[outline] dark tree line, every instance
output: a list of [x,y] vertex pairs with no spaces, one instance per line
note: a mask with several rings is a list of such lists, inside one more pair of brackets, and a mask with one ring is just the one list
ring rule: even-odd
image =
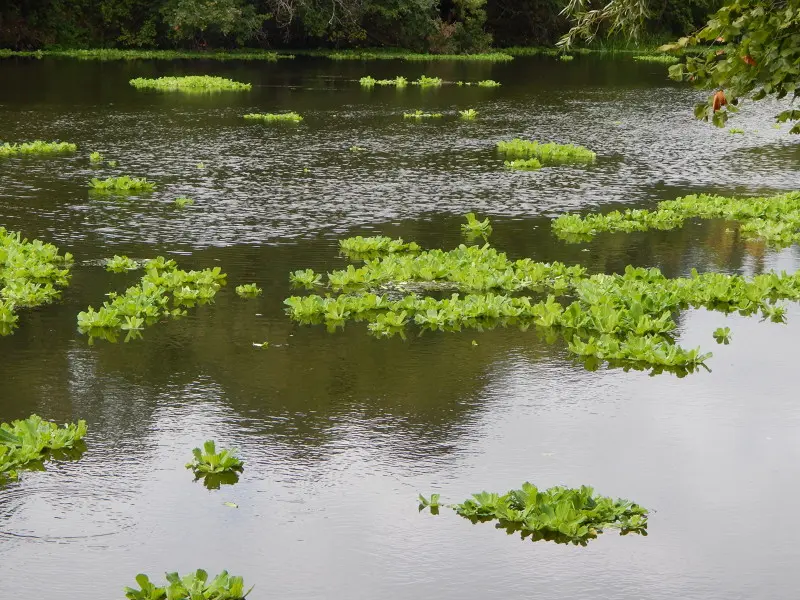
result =
[[[0,5],[0,47],[23,49],[50,47],[192,48],[249,46],[254,47],[327,47],[391,46],[420,51],[443,52],[479,51],[494,46],[554,44],[568,29],[570,24],[563,12],[569,0],[4,0]],[[674,37],[692,31],[704,23],[707,16],[719,4],[719,0],[652,0],[646,26],[649,34]]]

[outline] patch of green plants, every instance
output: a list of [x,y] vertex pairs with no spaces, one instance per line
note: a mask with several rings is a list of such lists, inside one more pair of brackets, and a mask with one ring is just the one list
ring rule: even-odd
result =
[[359,82],[362,87],[370,88],[376,86],[393,86],[399,88],[405,88],[408,84],[408,79],[402,76],[398,76],[392,79],[376,79],[370,76],[365,76],[360,79]]
[[266,113],[262,114],[254,113],[244,115],[243,118],[247,120],[266,122],[268,123],[283,122],[298,123],[302,121],[303,117],[297,113],[293,112],[289,112],[287,113]]
[[631,58],[637,61],[644,62],[659,63],[668,65],[677,64],[680,60],[678,57],[666,54],[648,54],[646,55],[636,55]]
[[194,204],[194,200],[192,198],[184,197],[179,197],[174,200],[174,205],[178,208],[184,208],[190,206]]
[[87,310],[79,313],[77,319],[79,332],[89,336],[90,344],[96,338],[116,342],[120,332],[126,332],[125,342],[140,338],[142,329],[161,320],[186,316],[188,308],[212,302],[217,292],[225,282],[226,276],[216,267],[199,271],[185,271],[178,268],[176,262],[160,256],[144,262],[145,273],[137,285],[128,288],[123,294],[108,293],[109,298],[97,311],[90,306]]
[[418,120],[434,118],[440,118],[443,116],[442,113],[429,113],[418,109],[413,112],[404,112],[402,116],[406,119],[413,119]]
[[480,237],[486,240],[492,232],[492,227],[488,218],[481,221],[478,220],[474,213],[468,213],[465,218],[467,222],[461,225],[461,231],[467,238],[472,239]]
[[508,168],[514,170],[538,170],[543,167],[542,163],[536,158],[532,158],[528,159],[517,159],[509,161],[509,160],[504,161],[504,165]]
[[373,50],[345,50],[330,52],[323,52],[319,54],[334,60],[393,60],[397,59],[409,61],[473,61],[504,62],[513,60],[513,56],[501,52],[469,54],[439,54],[413,53],[402,51],[377,49]]
[[162,91],[176,91],[194,93],[200,93],[222,91],[230,91],[251,90],[251,84],[238,82],[225,78],[205,75],[205,76],[162,77],[154,79],[142,78],[131,79],[129,83],[137,89],[152,89]]
[[126,587],[124,591],[127,600],[244,600],[253,587],[246,591],[242,577],[229,575],[226,570],[209,581],[209,577],[206,571],[200,569],[183,577],[176,572],[166,574],[166,583],[162,586],[157,586],[151,582],[148,576],[144,574],[140,574],[135,577],[138,588]]
[[[363,265],[327,272],[327,282],[311,270],[295,272],[291,278],[294,284],[309,288],[326,288],[324,295],[293,296],[284,301],[290,318],[305,325],[322,324],[332,333],[350,322],[365,322],[369,333],[377,337],[404,336],[411,324],[423,331],[457,331],[511,326],[526,330],[530,328],[548,344],[561,340],[568,352],[591,370],[607,363],[610,367],[649,369],[654,373],[672,372],[682,376],[703,367],[712,354],[678,345],[676,315],[682,310],[701,307],[726,314],[757,315],[778,323],[785,321],[786,310],[781,301],[800,301],[800,274],[766,273],[748,279],[738,275],[692,272],[690,277],[666,278],[658,269],[626,268],[625,273],[588,275],[584,266],[511,259],[488,245],[462,245],[450,251],[435,249],[406,253],[385,253],[364,258]],[[464,228],[479,235],[485,224],[473,217]]]
[[[630,501],[596,495],[592,487],[569,488],[558,486],[543,490],[526,481],[519,489],[514,489],[502,495],[495,493],[481,492],[459,504],[450,506],[456,513],[474,523],[485,522],[495,522],[498,529],[503,529],[509,534],[520,532],[522,539],[543,540],[583,546],[607,529],[618,529],[622,535],[633,533],[647,535],[648,510]],[[439,496],[428,501],[420,495],[421,507],[439,508]]]
[[566,241],[587,241],[601,232],[622,232],[645,231],[652,229],[669,230],[682,227],[685,221],[692,218],[709,219],[724,219],[738,222],[740,234],[746,239],[759,239],[771,246],[781,248],[800,242],[800,191],[767,197],[741,198],[702,194],[687,196],[659,203],[656,210],[629,209],[602,214],[588,214],[583,217],[575,214],[562,215],[552,222],[552,228],[555,234]]
[[244,463],[239,459],[235,450],[223,449],[217,452],[214,440],[209,440],[204,443],[203,448],[194,448],[192,452],[194,459],[192,462],[186,464],[186,468],[191,470],[196,474],[217,474],[227,472],[242,472]]
[[466,109],[464,110],[459,110],[459,114],[461,119],[468,120],[474,120],[477,116],[479,112],[474,109]]
[[356,145],[349,147],[349,151],[355,153],[361,152],[365,151],[365,148]]
[[746,132],[742,129],[733,127],[728,130],[728,133],[733,134],[743,134]]
[[574,60],[574,56],[572,55],[566,54],[562,54],[558,57],[560,61],[564,62],[568,62]]
[[90,152],[90,162],[93,163],[101,163],[103,160],[103,155],[99,152]]
[[150,192],[155,189],[155,184],[143,178],[127,176],[111,177],[104,180],[96,178],[92,178],[89,183],[90,191],[97,193],[121,193]]
[[77,145],[73,143],[63,142],[48,142],[38,140],[26,143],[16,143],[12,144],[8,143],[0,144],[0,158],[22,155],[39,155],[43,156],[73,152],[77,151]]
[[256,50],[241,50],[227,51],[223,50],[205,51],[171,50],[108,49],[102,48],[98,49],[54,50],[19,51],[7,50],[0,50],[0,58],[7,57],[30,57],[41,58],[48,57],[106,61],[123,60],[160,60],[201,59],[225,61],[226,60],[256,60],[275,61],[279,58],[295,58],[290,54],[279,54],[275,52]]
[[579,163],[584,164],[594,162],[596,158],[596,154],[584,147],[570,144],[542,143],[516,138],[510,141],[502,141],[496,144],[499,152],[509,157],[528,158],[537,158],[544,166],[571,163]]
[[418,253],[421,249],[415,242],[405,243],[402,238],[394,239],[384,236],[378,236],[368,237],[357,236],[345,239],[339,241],[339,247],[342,253],[353,259],[361,259],[372,258],[389,254],[402,253]]
[[264,291],[254,283],[250,283],[248,284],[243,284],[236,287],[235,290],[236,294],[244,298],[254,298],[260,296]]
[[413,85],[419,86],[423,88],[430,87],[438,87],[442,85],[442,79],[438,77],[432,77],[421,75],[418,79],[412,82]]
[[19,318],[17,311],[22,308],[32,308],[51,303],[60,297],[61,289],[68,285],[73,258],[70,253],[59,254],[57,246],[36,240],[29,241],[21,236],[21,232],[9,232],[0,226],[0,335],[10,335],[17,326]]
[[720,327],[713,332],[713,336],[717,342],[717,343],[726,345],[730,344],[731,332],[729,327]]
[[500,87],[501,84],[499,82],[492,80],[480,80],[482,81],[478,81],[476,85],[479,87],[484,87],[489,88]]
[[141,268],[141,264],[135,260],[126,256],[114,255],[113,257],[105,260],[105,267],[107,271],[117,273],[123,273]]
[[6,480],[17,480],[20,470],[25,469],[43,470],[43,462],[50,458],[57,459],[77,458],[86,449],[82,441],[87,431],[86,421],[81,420],[74,424],[65,424],[62,428],[54,423],[45,421],[35,414],[28,418],[0,424],[0,483]]

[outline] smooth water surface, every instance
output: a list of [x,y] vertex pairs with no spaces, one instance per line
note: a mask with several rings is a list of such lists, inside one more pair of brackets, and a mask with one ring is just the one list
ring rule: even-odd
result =
[[[282,312],[290,271],[308,267],[324,272],[347,264],[336,250],[339,237],[377,232],[445,249],[460,243],[459,224],[468,210],[493,218],[492,243],[512,256],[586,264],[593,272],[618,272],[629,264],[660,267],[670,276],[686,275],[692,268],[747,274],[800,268],[798,248],[775,252],[741,238],[731,222],[694,222],[678,231],[599,236],[590,244],[566,245],[550,235],[549,218],[567,211],[646,205],[687,193],[765,194],[800,188],[800,144],[771,123],[776,104],[749,105],[733,124],[747,132],[736,136],[693,120],[691,108],[703,95],[667,81],[661,65],[582,57],[566,64],[547,58],[518,59],[508,64],[341,62],[305,58],[275,63],[182,61],[113,63],[8,59],[0,61],[0,141],[67,140],[80,145],[75,156],[0,161],[0,226],[54,243],[77,258],[71,285],[57,304],[22,313],[19,330],[0,340],[0,421],[36,414],[61,422],[86,418],[88,452],[77,462],[48,463],[47,472],[24,472],[19,482],[0,489],[0,596],[92,600],[118,599],[137,573],[228,569],[256,586],[251,598],[318,599],[655,598],[788,598],[796,595],[794,568],[800,557],[790,526],[800,483],[800,414],[796,371],[800,308],[790,304],[786,326],[699,310],[680,315],[680,343],[714,352],[709,368],[683,378],[614,369],[587,370],[568,356],[563,343],[549,345],[534,333],[506,329],[375,340],[358,324],[335,334],[293,324]],[[446,509],[438,517],[417,513],[416,494],[438,492],[450,503],[482,490],[503,492],[528,480],[540,486],[592,484],[602,494],[629,498],[651,509],[649,536],[604,534],[584,548],[521,540],[487,524],[472,525]],[[76,313],[135,282],[137,275],[109,275],[97,263],[117,253],[143,259],[165,253],[185,268],[222,267],[229,281],[214,303],[146,330],[142,341],[90,344],[76,329]],[[600,155],[594,166],[506,172],[493,144],[516,136],[587,145]],[[208,491],[184,469],[192,448],[210,438],[239,449],[247,464],[239,484]],[[188,95],[136,91],[126,83],[131,77],[203,73],[253,82],[252,92]],[[497,79],[501,88],[360,89],[358,77],[424,74],[456,80]],[[146,176],[159,184],[153,194],[123,198],[91,196],[86,180],[120,174]],[[242,113],[286,111],[305,115],[299,126],[245,123]],[[437,122],[409,123],[401,112],[418,108],[446,112]],[[265,288],[261,299],[241,300],[232,288],[250,281]],[[719,326],[731,326],[732,344],[718,347],[710,333]],[[89,165],[91,150],[119,163],[117,167]],[[477,121],[461,122],[453,114],[464,107],[480,111]],[[176,210],[173,199],[186,194],[196,205]]]

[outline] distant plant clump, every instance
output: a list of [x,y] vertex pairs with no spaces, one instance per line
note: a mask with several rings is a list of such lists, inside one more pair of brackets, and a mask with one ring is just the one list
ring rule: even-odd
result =
[[68,286],[73,258],[70,253],[59,254],[57,246],[36,240],[29,241],[23,238],[19,232],[9,232],[0,226],[0,336],[10,334],[17,326],[19,318],[17,311],[21,308],[31,308],[50,303],[59,298],[61,293],[60,289]]
[[769,197],[739,198],[700,194],[660,202],[656,210],[629,209],[602,214],[588,214],[583,217],[575,214],[562,215],[552,222],[553,232],[568,241],[587,241],[600,232],[623,232],[644,231],[652,229],[669,230],[682,227],[685,221],[690,218],[713,219],[726,219],[739,222],[739,231],[745,239],[760,239],[772,247],[784,247],[800,242],[800,192],[790,192]]
[[500,52],[469,54],[440,54],[412,53],[401,51],[393,51],[385,50],[379,51],[371,50],[343,50],[334,52],[327,52],[320,54],[334,60],[369,60],[384,59],[389,60],[400,59],[410,61],[471,61],[504,62],[511,61],[514,57],[508,54]]
[[73,143],[63,142],[48,142],[37,140],[37,141],[26,143],[18,143],[12,144],[8,143],[0,144],[0,158],[21,155],[48,155],[75,152],[77,149],[77,145]]
[[87,431],[86,421],[81,420],[74,424],[65,424],[62,428],[54,423],[45,421],[35,414],[28,418],[0,424],[0,483],[18,478],[19,471],[26,468],[41,467],[42,463],[49,458],[78,458],[85,448],[82,441]]
[[408,84],[408,79],[402,76],[398,76],[392,79],[376,79],[370,76],[365,76],[360,79],[359,82],[362,87],[370,88],[376,86],[393,86],[399,88],[405,88]]
[[208,76],[184,76],[182,77],[163,77],[155,79],[139,78],[131,79],[129,84],[138,89],[153,89],[163,91],[198,92],[233,91],[250,90],[252,86],[248,83],[243,83],[220,77]]
[[459,110],[459,115],[461,119],[468,120],[474,120],[477,116],[479,112],[474,109],[465,109],[463,110]]
[[597,158],[595,153],[581,146],[568,144],[542,143],[516,138],[510,141],[501,141],[496,145],[499,152],[509,157],[536,158],[545,166],[569,163],[591,163]]
[[135,579],[139,589],[126,587],[124,591],[127,600],[244,600],[253,588],[245,591],[242,577],[229,575],[227,571],[223,571],[210,581],[206,571],[200,569],[181,578],[177,572],[165,574],[167,582],[162,588],[152,583],[146,574],[138,574]]
[[517,159],[509,161],[505,161],[504,163],[507,168],[514,170],[538,170],[543,167],[542,163],[536,158],[531,158],[529,159]]
[[341,252],[352,259],[359,259],[372,258],[389,254],[400,253],[416,253],[422,249],[414,242],[406,243],[401,239],[394,239],[384,236],[379,236],[367,237],[357,236],[338,241]]
[[423,88],[428,87],[438,87],[442,85],[442,79],[438,77],[431,77],[423,75],[416,80],[411,83],[418,86]]
[[418,109],[413,112],[407,112],[403,113],[403,117],[407,119],[412,119],[419,120],[433,118],[440,118],[443,116],[442,113],[429,113]]
[[671,55],[663,54],[649,54],[647,55],[637,55],[633,56],[633,60],[644,62],[648,62],[665,64],[669,65],[678,63],[680,60],[679,58]]
[[105,264],[107,272],[121,273],[139,269],[141,268],[141,264],[135,260],[131,259],[126,256],[115,255],[110,259],[106,259]]
[[244,298],[254,298],[260,296],[264,291],[254,283],[250,283],[248,284],[243,284],[236,287],[235,290],[236,294]]
[[178,208],[184,208],[190,206],[194,204],[194,199],[187,197],[179,197],[174,200],[174,205]]
[[[458,514],[474,523],[495,521],[498,529],[505,529],[508,534],[519,532],[523,539],[529,538],[533,541],[543,540],[584,546],[606,529],[619,529],[622,535],[633,533],[646,534],[648,510],[630,501],[595,495],[593,488],[585,486],[578,488],[553,487],[545,490],[540,490],[532,484],[526,482],[518,489],[512,490],[503,495],[484,492],[451,507]],[[420,509],[429,508],[435,513],[439,506],[439,497],[429,500],[421,497]]]
[[155,189],[155,184],[149,181],[145,178],[139,178],[127,176],[122,176],[118,177],[111,177],[104,180],[93,178],[89,181],[89,186],[92,192],[101,193],[123,193],[150,192]]
[[100,309],[96,310],[89,306],[87,310],[79,313],[77,318],[78,328],[81,333],[89,335],[90,343],[97,337],[116,343],[120,331],[126,332],[125,342],[139,338],[144,327],[167,318],[179,318],[187,315],[187,308],[212,302],[217,292],[224,283],[226,276],[216,267],[199,271],[185,271],[178,268],[175,261],[159,257],[144,262],[145,274],[138,284],[127,289],[124,294],[110,293]]
[[242,117],[247,120],[258,121],[270,123],[277,122],[285,122],[298,123],[304,120],[302,116],[295,112],[289,112],[287,113],[262,113],[264,114],[254,113],[246,114]]

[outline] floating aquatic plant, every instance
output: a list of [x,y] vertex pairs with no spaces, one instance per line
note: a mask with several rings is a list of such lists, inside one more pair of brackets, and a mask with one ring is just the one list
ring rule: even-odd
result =
[[192,452],[194,459],[192,462],[186,464],[186,468],[192,470],[196,475],[213,474],[218,474],[228,472],[242,472],[244,463],[239,459],[235,450],[223,449],[217,452],[214,440],[209,440],[204,443],[203,448],[194,448]]
[[297,113],[293,112],[286,113],[269,113],[259,114],[257,113],[245,114],[243,118],[247,120],[252,120],[270,123],[279,122],[283,122],[298,123],[302,121],[303,117]]
[[105,193],[149,192],[155,190],[155,184],[149,181],[145,178],[141,178],[126,176],[112,177],[103,180],[96,178],[92,178],[89,183],[89,187],[94,192]]
[[660,63],[669,65],[678,63],[680,60],[678,57],[666,54],[652,54],[648,55],[636,55],[632,57],[634,61]]
[[718,343],[726,345],[730,343],[731,332],[729,327],[720,327],[713,332],[713,336]]
[[531,158],[536,158],[544,165],[571,163],[590,163],[595,160],[596,154],[584,147],[570,144],[542,143],[516,138],[510,141],[502,141],[497,144],[498,151],[510,157]]
[[413,85],[417,85],[424,88],[427,87],[438,87],[442,85],[442,79],[438,77],[432,77],[421,75],[418,79],[412,82]]
[[77,145],[73,143],[63,142],[47,142],[38,140],[30,143],[10,144],[8,143],[0,144],[0,158],[21,155],[48,155],[75,152],[77,149]]
[[140,263],[126,256],[114,255],[113,257],[105,260],[106,270],[115,273],[121,273],[139,269],[142,265]]
[[[324,324],[332,332],[351,321],[365,322],[370,333],[379,337],[403,336],[405,328],[412,323],[422,330],[459,331],[465,328],[484,329],[500,326],[532,327],[550,343],[561,338],[572,355],[579,357],[589,369],[605,362],[612,366],[675,372],[681,376],[703,366],[711,355],[698,349],[682,349],[674,339],[677,312],[695,306],[726,313],[757,314],[775,322],[784,322],[787,313],[780,300],[800,301],[800,272],[791,275],[767,273],[749,279],[736,275],[692,272],[691,277],[668,279],[657,269],[626,268],[624,275],[588,274],[583,266],[536,262],[530,259],[510,260],[495,248],[463,245],[449,251],[435,249],[410,253],[388,253],[367,258],[361,267],[352,266],[327,273],[327,287],[339,296],[294,296],[284,301],[291,318],[303,324]],[[428,290],[440,293],[451,290],[450,298],[418,295]],[[313,286],[321,286],[321,278],[310,270]]]
[[354,153],[361,152],[365,151],[365,148],[356,145],[349,147],[349,151]]
[[746,132],[742,129],[733,127],[728,130],[728,133],[733,134],[743,134]]
[[201,161],[196,164],[196,168],[199,169],[205,169],[205,164]]
[[236,294],[241,297],[248,298],[254,298],[261,295],[264,291],[254,283],[250,283],[248,284],[243,284],[236,287],[235,290]]
[[486,79],[488,80],[481,80],[477,82],[477,86],[480,87],[498,87],[501,85],[498,81],[490,80]]
[[461,119],[468,120],[472,120],[477,117],[478,113],[475,109],[466,109],[464,110],[459,110],[459,114]]
[[601,232],[622,232],[645,231],[650,229],[669,230],[682,227],[686,219],[694,218],[711,219],[726,219],[739,222],[739,231],[744,239],[761,239],[771,246],[784,247],[800,241],[800,192],[791,192],[770,197],[740,198],[701,194],[687,196],[659,203],[656,210],[627,209],[623,211],[615,211],[605,214],[588,214],[584,217],[574,214],[563,215],[552,221],[552,228],[555,234],[568,241],[586,241]]
[[85,60],[114,61],[119,60],[160,60],[199,59],[224,61],[229,60],[253,60],[276,61],[280,58],[294,58],[293,55],[260,50],[200,50],[196,51],[186,50],[151,50],[129,49],[99,48],[97,49],[56,50],[16,51],[4,49],[0,51],[0,58],[7,57],[31,57],[40,58],[47,57],[70,58]]
[[298,270],[290,274],[290,281],[294,287],[303,287],[307,289],[311,289],[314,287],[322,284],[322,276],[316,273],[311,269],[306,269],[304,270]]
[[311,54],[326,57],[335,60],[374,60],[378,59],[391,60],[399,59],[409,61],[473,61],[502,62],[514,60],[512,55],[499,52],[468,54],[442,54],[412,53],[401,51],[378,49],[371,50],[352,50],[318,51]]
[[384,236],[379,236],[367,237],[357,236],[338,241],[340,250],[350,258],[361,259],[396,253],[414,253],[420,251],[420,247],[415,242],[405,243],[401,238],[395,239]]
[[187,206],[190,206],[194,204],[194,199],[187,197],[179,197],[174,200],[175,207],[179,208],[183,208]]
[[180,318],[187,314],[187,308],[213,301],[217,292],[224,283],[226,276],[216,267],[199,271],[185,271],[178,269],[175,261],[159,257],[144,262],[145,274],[138,284],[127,289],[124,294],[111,293],[100,309],[95,310],[90,306],[77,317],[79,332],[90,335],[90,343],[97,337],[115,342],[120,331],[126,332],[125,341],[141,337],[141,329],[165,318]]
[[504,161],[504,165],[508,168],[514,170],[538,170],[543,167],[542,163],[536,158],[531,158],[529,159],[517,159],[509,161]]
[[0,481],[6,479],[17,480],[19,470],[39,465],[48,458],[67,458],[79,455],[85,448],[82,441],[86,434],[87,429],[86,422],[81,420],[74,424],[65,424],[62,428],[54,423],[45,421],[36,415],[31,415],[28,419],[11,421],[11,423],[0,423]]
[[146,574],[138,574],[135,579],[139,589],[126,587],[124,591],[127,600],[244,600],[253,587],[245,591],[242,577],[229,575],[227,571],[223,571],[210,581],[206,571],[200,569],[181,578],[177,572],[165,574],[166,584],[158,586],[152,583]]
[[118,165],[118,161],[114,160],[109,160],[108,162],[107,160],[107,165],[111,167],[115,167]]
[[29,241],[21,236],[20,232],[9,232],[0,226],[0,335],[9,335],[17,325],[19,317],[16,313],[21,308],[31,308],[50,303],[60,297],[60,289],[68,286],[73,258],[70,253],[59,254],[58,247],[36,240]]
[[574,56],[573,55],[565,54],[561,54],[558,59],[564,62],[568,62],[574,60]]
[[461,231],[469,238],[474,238],[481,237],[485,239],[492,233],[492,227],[488,218],[481,221],[478,220],[474,213],[467,213],[466,218],[467,222],[461,225]]
[[99,152],[90,152],[90,162],[95,163],[99,163],[103,161],[103,155]]
[[209,76],[204,76],[162,77],[157,79],[137,78],[129,80],[130,85],[138,89],[152,89],[163,91],[198,92],[198,93],[222,91],[250,90],[252,86],[248,83],[243,83],[220,77]]
[[360,79],[359,82],[362,87],[370,88],[376,86],[393,86],[399,88],[405,88],[408,84],[408,79],[402,76],[398,76],[392,79],[376,79],[370,76],[365,76]]
[[443,116],[442,113],[428,113],[418,109],[414,112],[410,113],[403,113],[403,117],[408,119],[412,119],[419,120],[431,118],[440,118]]
[[[543,540],[584,546],[606,529],[619,529],[622,535],[633,533],[646,535],[648,510],[630,501],[595,495],[592,487],[569,488],[558,486],[542,490],[527,482],[518,489],[511,490],[505,494],[483,492],[451,507],[458,514],[474,523],[495,521],[498,529],[505,529],[508,534],[519,532],[523,539],[529,538],[533,541]],[[424,503],[424,497],[420,496],[421,505],[438,508],[438,496],[435,505],[431,502]]]

